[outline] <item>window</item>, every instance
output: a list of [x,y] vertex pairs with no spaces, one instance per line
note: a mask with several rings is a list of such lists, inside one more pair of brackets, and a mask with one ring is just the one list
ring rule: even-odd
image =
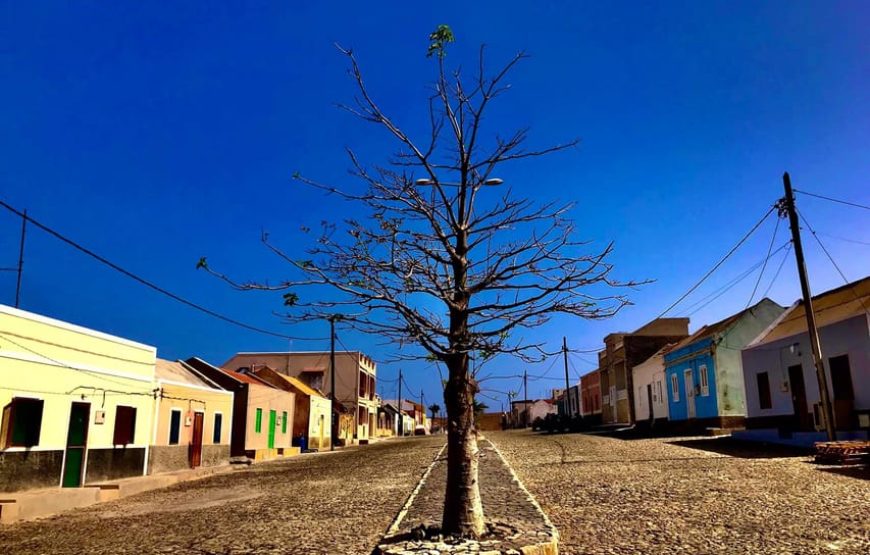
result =
[[680,398],[679,397],[679,385],[678,376],[675,374],[671,374],[671,384],[672,402],[679,402]]
[[4,407],[2,417],[2,425],[0,425],[0,448],[19,447],[32,447],[38,445],[40,437],[41,424],[43,412],[43,401],[38,399],[15,397]]
[[126,445],[135,443],[134,439],[135,437],[136,408],[127,406],[117,406],[115,417],[113,437],[113,445]]
[[701,396],[708,396],[709,394],[708,369],[706,365],[699,365],[700,385],[700,392]]
[[214,417],[213,436],[213,444],[221,444],[222,428],[222,419],[223,415],[220,413],[215,413]]
[[829,367],[831,375],[833,394],[834,400],[851,401],[855,399],[848,354],[829,358]]
[[178,445],[180,441],[181,413],[181,409],[172,409],[170,416],[169,441],[169,445]]
[[665,401],[663,394],[663,389],[662,380],[657,380],[656,384],[657,390],[658,399],[657,402],[662,405]]
[[287,433],[287,427],[288,413],[284,410],[282,413],[282,433],[285,434]]
[[257,433],[261,433],[262,425],[262,411],[261,407],[256,409],[255,422],[255,432]]
[[771,393],[768,372],[761,372],[756,375],[758,390],[759,403],[760,409],[768,409],[772,408]]

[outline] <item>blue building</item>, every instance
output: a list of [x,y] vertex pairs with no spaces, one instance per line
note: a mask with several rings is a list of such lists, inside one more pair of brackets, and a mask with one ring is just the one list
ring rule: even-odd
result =
[[665,374],[667,383],[668,413],[670,422],[682,422],[689,428],[724,427],[736,427],[742,425],[746,415],[745,392],[741,357],[741,350],[771,324],[786,309],[769,299],[765,298],[753,306],[712,325],[705,326],[677,344],[664,355]]

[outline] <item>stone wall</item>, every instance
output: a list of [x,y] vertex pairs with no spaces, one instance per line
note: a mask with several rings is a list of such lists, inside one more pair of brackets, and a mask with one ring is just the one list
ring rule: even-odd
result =
[[85,483],[92,483],[118,479],[135,476],[141,476],[144,470],[145,456],[145,448],[128,448],[89,449],[87,453],[87,465]]
[[[149,455],[149,465],[148,474],[154,474],[182,470],[190,468],[189,461],[189,445],[173,445],[171,446],[152,446]],[[228,462],[230,455],[230,445],[202,445],[201,467],[217,466]]]
[[0,492],[12,492],[44,487],[54,487],[60,484],[61,471],[64,453],[61,449],[54,451],[22,451],[0,452]]

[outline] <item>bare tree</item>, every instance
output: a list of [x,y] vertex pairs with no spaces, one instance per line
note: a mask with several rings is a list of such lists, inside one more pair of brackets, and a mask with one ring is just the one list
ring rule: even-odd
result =
[[[503,163],[538,157],[573,147],[577,140],[539,149],[525,149],[526,129],[486,140],[482,137],[488,106],[509,88],[506,77],[526,55],[519,53],[493,74],[486,73],[482,46],[474,78],[467,80],[445,66],[445,46],[454,39],[448,26],[440,26],[430,37],[429,56],[435,58],[436,78],[426,112],[430,131],[423,142],[412,138],[383,111],[368,88],[354,52],[339,48],[348,60],[357,93],[354,103],[341,108],[388,131],[398,144],[398,151],[383,165],[367,166],[348,149],[352,172],[361,188],[334,187],[297,175],[297,179],[357,205],[365,213],[362,220],[348,219],[341,225],[326,223],[304,260],[290,255],[263,236],[265,245],[290,264],[299,276],[277,284],[241,283],[209,268],[204,258],[199,265],[239,289],[283,290],[289,318],[295,322],[322,320],[339,313],[344,325],[399,343],[420,346],[419,350],[401,349],[398,358],[429,358],[445,365],[449,374],[444,390],[448,421],[448,474],[441,532],[449,535],[478,538],[486,530],[478,483],[478,450],[474,418],[475,395],[480,389],[468,361],[475,352],[483,359],[505,354],[536,362],[546,355],[543,344],[524,340],[521,329],[539,327],[557,313],[598,320],[612,316],[629,302],[614,289],[636,284],[611,280],[611,244],[593,253],[584,252],[590,245],[574,240],[575,225],[567,218],[571,203],[540,203],[516,196],[494,176]],[[330,300],[304,297],[301,289],[327,285],[339,293]]]

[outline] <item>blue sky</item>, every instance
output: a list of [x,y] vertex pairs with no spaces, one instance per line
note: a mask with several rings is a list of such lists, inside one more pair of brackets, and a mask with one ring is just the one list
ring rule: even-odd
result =
[[[349,208],[290,182],[294,171],[340,185],[348,180],[344,146],[354,147],[367,162],[382,162],[395,146],[384,133],[336,109],[334,104],[352,99],[353,88],[334,42],[355,49],[380,105],[413,133],[424,131],[426,87],[433,77],[433,63],[425,58],[426,36],[438,23],[450,23],[457,37],[448,61],[471,68],[480,42],[495,64],[521,49],[532,55],[511,77],[512,89],[495,108],[487,131],[504,133],[529,125],[532,146],[580,137],[580,147],[551,157],[503,167],[499,174],[519,194],[574,201],[580,239],[616,242],[616,277],[657,281],[630,295],[636,304],[609,321],[556,320],[529,335],[558,347],[564,334],[573,348],[596,348],[608,332],[634,329],[657,315],[691,285],[782,195],[781,172],[789,170],[796,188],[869,204],[870,128],[870,9],[865,2],[695,2],[633,3],[526,2],[329,4],[312,2],[140,4],[6,2],[0,10],[0,149],[0,197],[111,259],[181,295],[254,325],[311,336],[326,336],[327,325],[289,329],[271,314],[281,308],[278,295],[233,292],[193,267],[200,256],[238,277],[280,280],[288,270],[258,244],[261,229],[293,253],[305,244],[298,227],[353,215]],[[33,229],[28,237],[22,308],[156,345],[164,358],[198,355],[220,364],[238,350],[286,350],[288,342],[235,328],[151,292]],[[829,236],[870,243],[868,212],[799,196],[799,206],[851,280],[870,274],[870,247]],[[690,306],[763,258],[774,229],[771,221],[683,306]],[[692,330],[744,308],[755,281],[755,273],[692,316]],[[810,237],[805,237],[808,264],[815,292],[843,283]],[[16,264],[19,220],[0,213],[0,268]],[[410,389],[438,398],[438,374],[424,364],[404,364]],[[783,305],[800,294],[790,259],[768,294]],[[385,360],[391,350],[372,338],[341,331],[341,343]],[[380,364],[384,396],[393,397],[399,364]],[[0,303],[13,304],[15,275],[0,272]],[[572,355],[572,378],[592,368],[593,355]],[[561,361],[554,359],[528,370],[561,378]],[[505,359],[492,367],[495,373],[517,374],[522,364]],[[559,380],[530,381],[530,395],[541,395]],[[497,380],[485,385],[494,390],[517,389],[519,380]],[[326,349],[328,343],[294,342],[292,349]],[[774,269],[769,268],[760,288],[765,289]],[[787,238],[782,224],[776,244]]]

